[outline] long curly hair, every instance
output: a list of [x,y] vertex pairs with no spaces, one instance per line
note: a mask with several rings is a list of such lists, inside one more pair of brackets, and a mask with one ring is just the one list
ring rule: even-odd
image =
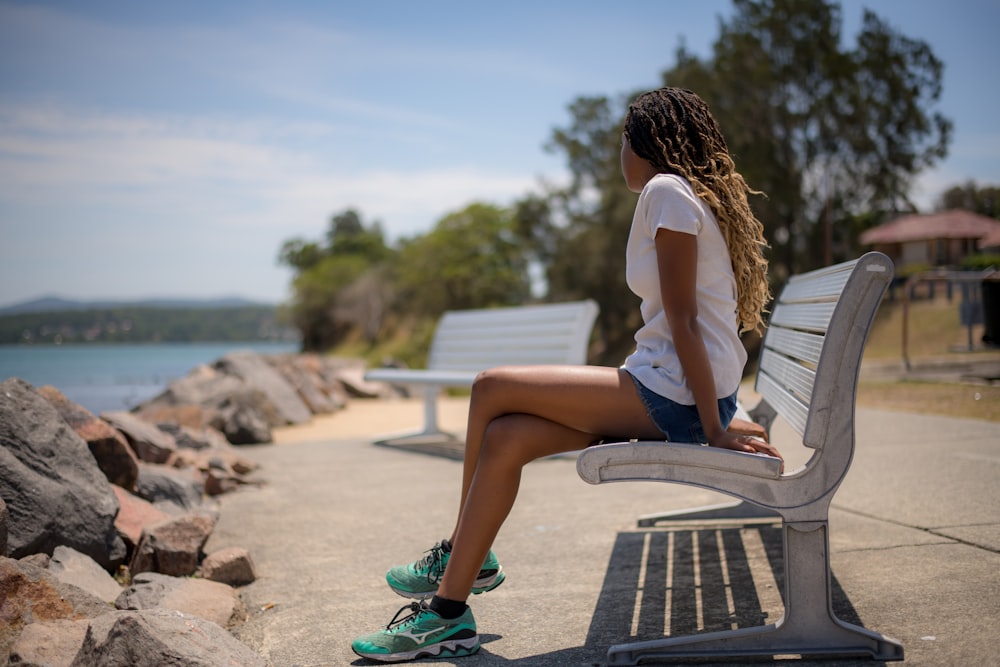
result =
[[767,263],[762,251],[767,247],[762,224],[751,211],[747,194],[761,194],[748,186],[741,174],[737,172],[721,130],[705,102],[690,90],[666,87],[642,94],[628,107],[623,131],[636,155],[651,163],[658,171],[681,176],[689,181],[696,195],[710,207],[718,221],[730,254],[737,287],[737,312],[742,332],[763,329],[762,314],[770,298],[767,276]]

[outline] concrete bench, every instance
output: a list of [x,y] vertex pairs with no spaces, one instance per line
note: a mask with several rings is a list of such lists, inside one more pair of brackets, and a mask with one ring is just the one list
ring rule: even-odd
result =
[[854,418],[856,386],[863,350],[875,313],[894,273],[891,261],[881,253],[869,253],[856,260],[790,278],[776,302],[762,346],[755,387],[764,399],[752,412],[783,418],[814,451],[802,468],[783,472],[777,458],[688,444],[637,441],[603,444],[586,449],[578,456],[578,475],[591,484],[621,481],[658,481],[688,484],[728,494],[781,516],[784,551],[784,615],[774,624],[622,644],[609,648],[609,665],[633,665],[656,660],[792,655],[813,656],[862,656],[882,660],[902,660],[904,650],[898,641],[837,619],[832,609],[828,514],[831,500],[850,467],[855,444]]
[[585,364],[591,332],[598,312],[597,304],[591,300],[504,308],[449,311],[443,315],[435,331],[426,369],[377,368],[368,371],[364,379],[420,388],[424,398],[424,426],[419,432],[383,437],[379,442],[401,443],[428,440],[455,439],[454,435],[440,430],[437,417],[437,399],[443,388],[450,387],[471,387],[476,376],[482,370],[503,365],[562,364]]

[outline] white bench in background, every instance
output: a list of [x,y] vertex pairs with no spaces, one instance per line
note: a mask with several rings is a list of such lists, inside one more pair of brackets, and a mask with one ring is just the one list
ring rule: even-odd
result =
[[857,380],[865,342],[877,309],[893,275],[892,261],[880,253],[869,253],[857,260],[792,277],[776,302],[762,346],[756,388],[768,406],[802,436],[802,444],[815,450],[802,468],[782,473],[776,458],[689,444],[637,441],[597,445],[580,452],[577,465],[580,477],[592,484],[619,481],[656,481],[682,483],[719,491],[774,512],[781,516],[784,548],[784,615],[775,624],[622,644],[610,647],[608,665],[632,665],[664,659],[784,655],[821,656],[861,656],[884,660],[902,660],[904,651],[900,642],[838,619],[832,609],[828,514],[831,501],[850,465],[855,445],[855,404]]
[[471,387],[476,376],[482,370],[503,365],[562,364],[578,365],[586,362],[587,350],[598,309],[594,300],[504,308],[449,311],[442,316],[433,337],[426,369],[381,368],[369,370],[364,377],[368,380],[421,388],[424,400],[424,426],[419,432],[383,438],[380,442],[413,442],[423,440],[454,439],[454,435],[440,430],[437,417],[437,399],[443,389],[449,387]]

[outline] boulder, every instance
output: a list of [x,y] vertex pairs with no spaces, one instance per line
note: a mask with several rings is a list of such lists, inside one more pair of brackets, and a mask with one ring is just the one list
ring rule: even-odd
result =
[[98,418],[85,408],[67,398],[56,388],[49,386],[39,387],[38,392],[48,400],[76,433],[85,440],[99,467],[111,483],[130,490],[134,489],[138,467],[137,457],[123,435],[103,420]]
[[364,378],[365,370],[364,366],[344,366],[332,372],[350,395],[359,398],[380,398],[393,395],[393,390],[389,384],[369,381]]
[[266,361],[280,373],[296,391],[302,400],[313,414],[328,414],[342,408],[345,404],[339,400],[340,397],[327,391],[326,383],[319,372],[319,364],[314,361],[315,355],[275,355],[266,357]]
[[57,619],[56,620],[32,623],[24,627],[10,651],[10,666],[69,667],[82,646],[89,624],[88,619],[74,620]]
[[114,492],[83,439],[73,431],[52,405],[28,383],[15,377],[0,383],[0,475],[0,496],[6,501],[9,514],[7,554],[16,558],[39,552],[50,554],[59,545],[69,546],[91,557],[108,571],[113,571],[125,556],[125,546],[114,527],[114,520],[119,508]]
[[207,426],[199,428],[187,426],[176,422],[160,421],[156,423],[158,428],[173,437],[178,447],[184,449],[200,450],[211,449],[227,449],[230,444],[223,434],[217,430]]
[[131,585],[119,595],[115,605],[120,610],[140,610],[160,607],[185,613],[210,621],[224,628],[230,628],[246,618],[246,608],[234,589],[224,583],[188,577],[177,577],[148,572],[135,575]]
[[207,555],[201,565],[200,574],[203,578],[233,586],[241,586],[251,583],[256,580],[255,568],[248,551],[241,547],[228,547],[213,552]]
[[112,576],[91,558],[69,547],[63,546],[56,547],[48,565],[47,570],[61,582],[73,585],[108,603],[113,603],[118,598],[122,591],[121,587]]
[[130,547],[136,547],[140,541],[143,529],[149,526],[169,519],[170,515],[156,507],[150,502],[116,486],[112,486],[113,490],[119,500],[120,510],[115,520],[115,527]]
[[6,657],[11,647],[24,627],[34,623],[64,619],[73,620],[96,617],[113,609],[107,603],[75,586],[61,582],[45,569],[26,562],[0,557],[0,622],[0,656]]
[[218,625],[204,619],[162,608],[133,611],[114,611],[90,622],[82,647],[70,667],[161,667],[166,664],[175,667],[215,667],[223,664],[229,667],[266,667],[267,663],[263,658]]
[[259,354],[249,351],[231,352],[214,363],[215,368],[241,379],[250,386],[262,392],[276,409],[278,420],[271,422],[271,426],[308,423],[313,417],[309,409],[299,396],[294,387]]
[[7,548],[8,522],[8,513],[5,502],[0,497],[0,557],[6,556]]
[[217,410],[211,424],[223,433],[229,442],[236,445],[270,443],[273,439],[271,423],[260,411],[249,405],[239,402],[239,396],[234,396],[231,400]]
[[123,434],[138,457],[142,461],[152,463],[164,463],[177,448],[177,444],[173,437],[158,428],[153,424],[131,413],[122,411],[111,411],[101,413],[101,418]]
[[204,506],[204,484],[200,475],[190,470],[178,469],[163,465],[140,463],[135,495],[161,507],[164,502],[169,502],[185,511],[195,510]]
[[214,527],[214,522],[210,517],[195,515],[184,515],[171,518],[146,528],[133,555],[130,570],[133,574],[144,572],[155,572],[176,576],[185,576],[193,574],[197,569],[204,545],[207,541]]

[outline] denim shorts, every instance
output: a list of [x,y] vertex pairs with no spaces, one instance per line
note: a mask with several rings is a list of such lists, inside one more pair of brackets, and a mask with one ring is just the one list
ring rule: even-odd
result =
[[[703,443],[707,442],[696,406],[680,404],[661,396],[645,387],[641,382],[630,373],[639,395],[651,420],[663,433],[668,441],[682,443]],[[717,400],[722,426],[727,427],[737,411],[737,395],[734,391],[733,395]]]

